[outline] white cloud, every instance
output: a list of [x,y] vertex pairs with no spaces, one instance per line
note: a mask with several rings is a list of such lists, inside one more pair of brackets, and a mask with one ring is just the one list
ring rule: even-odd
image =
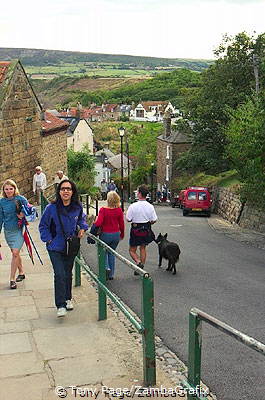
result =
[[161,57],[213,58],[213,50],[221,41],[224,34],[234,35],[239,32],[246,31],[251,34],[255,31],[262,34],[264,30],[265,0],[259,0],[143,0],[74,0],[48,0],[40,5],[33,0],[19,1],[5,2],[1,5],[0,26],[0,47],[27,47],[121,54],[145,55]]

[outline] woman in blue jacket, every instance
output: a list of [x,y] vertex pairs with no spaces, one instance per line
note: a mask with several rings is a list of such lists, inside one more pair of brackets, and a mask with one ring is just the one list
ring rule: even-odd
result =
[[75,256],[70,256],[66,254],[66,239],[75,236],[78,230],[77,236],[81,239],[88,227],[81,203],[79,201],[76,185],[71,180],[64,180],[58,184],[56,191],[56,197],[55,201],[46,207],[40,221],[39,228],[41,239],[46,245],[52,264],[54,271],[55,302],[57,309],[57,316],[62,317],[66,315],[66,310],[73,310],[72,295],[72,272]]
[[[0,233],[3,225],[4,231],[5,239],[12,253],[11,269],[10,276],[10,289],[16,289],[17,287],[16,282],[19,282],[26,278],[25,276],[20,255],[20,251],[24,241],[22,230],[18,223],[24,216],[22,212],[18,210],[18,204],[27,206],[28,202],[26,198],[20,195],[16,184],[13,180],[9,179],[3,183],[2,190],[2,197],[0,200]],[[19,271],[19,275],[15,278],[17,268]]]

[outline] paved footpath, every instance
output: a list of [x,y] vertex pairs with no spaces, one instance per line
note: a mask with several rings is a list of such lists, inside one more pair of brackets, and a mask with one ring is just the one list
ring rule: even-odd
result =
[[[108,397],[116,398],[107,394],[107,388],[130,388],[142,384],[143,377],[142,356],[142,348],[114,313],[109,311],[107,320],[98,322],[98,306],[96,290],[82,274],[82,286],[73,289],[74,311],[68,312],[66,318],[57,318],[53,297],[53,277],[52,268],[44,244],[40,241],[38,233],[38,221],[30,224],[30,231],[44,263],[43,267],[34,254],[35,265],[32,265],[24,245],[22,252],[23,263],[25,267],[26,279],[19,284],[16,290],[9,290],[10,252],[1,233],[0,238],[2,258],[0,265],[0,400],[52,400],[61,398],[74,399],[82,398],[101,399]],[[173,381],[161,368],[157,368],[157,387],[174,388],[178,383]],[[166,396],[150,396],[147,397],[161,398]],[[174,398],[186,398],[182,396]]]

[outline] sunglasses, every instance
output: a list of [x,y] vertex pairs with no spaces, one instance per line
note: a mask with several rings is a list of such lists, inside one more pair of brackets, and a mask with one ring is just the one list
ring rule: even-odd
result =
[[60,191],[65,191],[69,192],[72,191],[72,188],[68,187],[62,187],[61,186]]

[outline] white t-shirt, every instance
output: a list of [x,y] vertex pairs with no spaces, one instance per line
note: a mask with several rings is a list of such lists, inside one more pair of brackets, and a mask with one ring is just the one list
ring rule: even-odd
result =
[[147,222],[156,221],[157,220],[157,216],[154,207],[150,203],[145,200],[140,200],[135,203],[131,204],[128,209],[126,215],[126,219],[131,222],[134,223],[143,223]]

